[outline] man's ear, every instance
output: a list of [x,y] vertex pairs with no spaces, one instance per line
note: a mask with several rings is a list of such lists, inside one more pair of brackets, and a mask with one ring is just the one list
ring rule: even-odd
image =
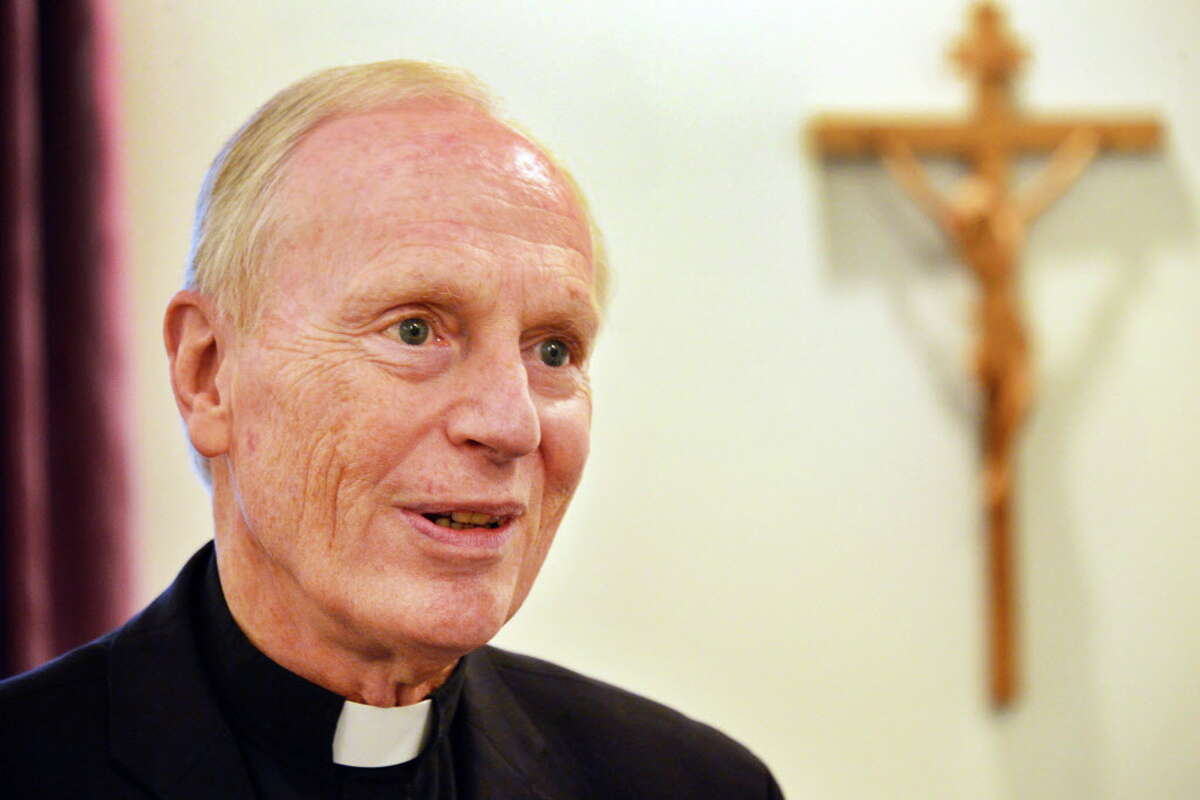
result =
[[219,379],[226,355],[226,343],[219,334],[217,312],[210,298],[197,292],[184,289],[173,296],[164,316],[164,337],[174,395],[192,445],[201,455],[210,458],[223,454],[228,450],[231,439],[230,398],[222,390],[222,383]]

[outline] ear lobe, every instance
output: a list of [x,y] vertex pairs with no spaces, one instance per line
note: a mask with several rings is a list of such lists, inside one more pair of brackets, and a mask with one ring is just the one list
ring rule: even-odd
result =
[[172,387],[178,407],[193,446],[201,455],[210,458],[226,453],[231,440],[229,399],[219,379],[226,354],[218,327],[216,310],[208,297],[193,291],[179,291],[171,300],[164,316],[164,338],[168,356]]

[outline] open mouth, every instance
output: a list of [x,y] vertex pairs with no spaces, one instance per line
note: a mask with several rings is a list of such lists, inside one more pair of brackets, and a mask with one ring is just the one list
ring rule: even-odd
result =
[[422,514],[425,518],[438,525],[456,530],[479,529],[496,529],[500,527],[507,521],[508,517],[499,517],[479,512],[461,511],[447,511]]

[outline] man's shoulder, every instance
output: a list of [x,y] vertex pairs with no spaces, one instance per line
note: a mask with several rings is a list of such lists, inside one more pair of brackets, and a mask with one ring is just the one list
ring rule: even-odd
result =
[[190,562],[178,582],[123,626],[26,673],[0,681],[0,776],[0,795],[18,797],[142,796],[113,765],[115,712],[123,709],[126,732],[134,728],[128,720],[158,714],[170,699],[190,691],[176,664],[190,657],[189,637],[188,570],[197,571]]
[[20,724],[25,716],[44,717],[49,710],[64,707],[80,707],[93,705],[89,700],[103,695],[107,682],[111,634],[67,653],[33,670],[0,681],[0,705],[5,723],[0,730],[5,732]]
[[[62,796],[84,790],[93,784],[83,776],[94,774],[97,764],[106,760],[108,689],[110,638],[106,637],[83,646],[31,671],[0,682],[0,774],[5,774],[8,788],[14,797],[35,796]],[[74,764],[74,769],[63,769],[63,764]]]
[[[181,601],[173,595],[178,593],[174,586],[123,625],[32,670],[0,681],[0,706],[6,711],[31,706],[54,704],[59,700],[77,699],[82,695],[107,694],[114,645],[119,639],[136,648],[144,640],[152,640],[186,623],[186,613],[181,613]],[[151,652],[147,656],[153,658],[155,653]]]
[[691,718],[668,706],[614,685],[542,659],[493,647],[487,647],[488,654],[493,664],[509,686],[522,697],[539,697],[556,702],[552,705],[539,705],[543,711],[568,721],[585,720],[588,724],[628,730],[634,728],[670,737],[680,737],[692,742],[709,743],[717,747],[732,746],[740,750],[744,748],[714,728]]
[[571,750],[572,759],[578,761],[598,780],[628,782],[628,789],[642,792],[642,796],[655,796],[643,782],[651,778],[654,783],[679,788],[710,782],[728,797],[778,797],[778,789],[766,766],[748,749],[724,733],[663,704],[548,661],[488,646],[482,651],[529,717],[554,745]]

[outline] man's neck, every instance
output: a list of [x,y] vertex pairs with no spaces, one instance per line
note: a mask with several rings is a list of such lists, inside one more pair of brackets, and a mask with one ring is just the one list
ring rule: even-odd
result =
[[379,707],[403,706],[420,702],[445,682],[458,662],[458,655],[439,652],[404,652],[356,646],[357,642],[347,641],[333,621],[324,618],[288,576],[272,565],[259,553],[235,540],[217,543],[218,570],[225,599],[235,622],[253,645],[277,664],[317,685],[354,702]]

